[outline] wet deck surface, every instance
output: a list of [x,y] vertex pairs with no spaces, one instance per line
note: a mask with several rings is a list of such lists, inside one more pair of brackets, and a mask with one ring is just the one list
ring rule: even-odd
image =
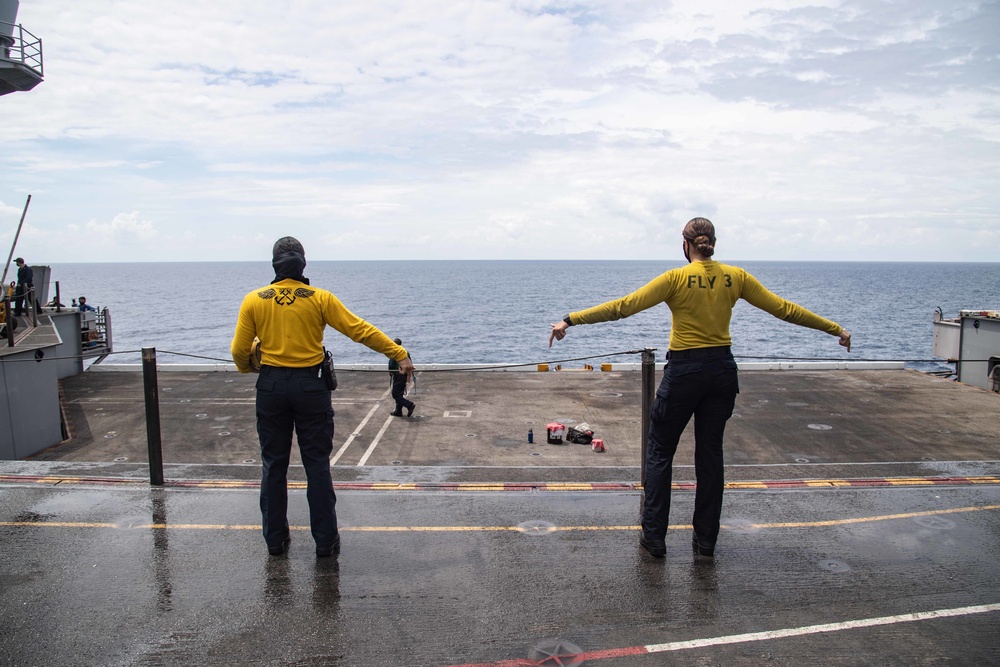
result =
[[[292,549],[286,558],[268,557],[258,531],[255,492],[248,490],[33,488],[0,486],[3,600],[0,656],[6,664],[153,665],[232,664],[350,665],[462,665],[524,659],[545,639],[558,638],[591,653],[671,642],[697,640],[950,609],[964,610],[961,617],[907,622],[898,618],[878,626],[679,650],[669,655],[598,656],[585,663],[612,666],[734,664],[992,664],[1000,647],[1000,610],[972,613],[968,607],[1000,603],[1000,486],[983,487],[737,492],[728,495],[715,562],[696,561],[689,550],[689,529],[681,525],[668,537],[667,559],[652,559],[636,545],[637,495],[621,493],[340,493],[343,551],[338,560],[316,559],[305,525],[307,510],[303,491],[291,492]],[[691,514],[693,494],[676,494],[678,524]]]
[[[259,473],[253,427],[252,378],[227,374],[160,374],[167,488],[145,486],[145,435],[139,374],[88,374],[63,386],[79,441],[47,453],[43,460],[0,464],[0,662],[5,664],[156,665],[574,665],[538,657],[558,640],[588,665],[843,665],[992,664],[1000,647],[1000,396],[915,373],[851,371],[741,374],[742,394],[726,437],[729,480],[868,480],[918,476],[897,486],[730,489],[715,561],[693,558],[689,544],[692,492],[676,491],[666,560],[653,559],[637,546],[639,491],[443,491],[446,482],[635,482],[638,477],[638,373],[423,375],[417,385],[418,420],[388,419],[383,376],[353,374],[337,401],[337,451],[356,432],[334,467],[344,548],[338,560],[314,556],[304,490],[290,490],[291,553],[269,558],[259,530],[256,488],[224,488],[228,480],[254,480]],[[520,432],[555,418],[585,420],[610,444],[604,455],[579,445],[529,445]],[[343,490],[357,481],[406,481],[426,490]],[[677,461],[691,462],[691,443],[686,435]],[[674,479],[691,480],[691,468],[681,465]],[[180,487],[184,480],[202,480],[208,488]]]

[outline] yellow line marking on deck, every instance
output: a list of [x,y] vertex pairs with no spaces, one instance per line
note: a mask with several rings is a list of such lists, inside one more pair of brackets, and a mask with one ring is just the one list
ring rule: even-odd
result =
[[[218,524],[176,524],[150,523],[122,525],[104,522],[66,522],[15,521],[0,523],[0,527],[47,527],[80,528],[149,529],[196,530],[260,530],[260,525]],[[960,513],[1000,510],[1000,504],[982,506],[975,506],[918,512],[807,522],[752,523],[751,528],[764,529],[825,527]],[[339,529],[344,532],[523,532],[519,526],[343,526]],[[548,529],[553,532],[631,531],[640,529],[638,525],[601,526],[597,525],[553,526]],[[671,525],[668,530],[689,530],[691,525]],[[307,526],[291,526],[290,530],[304,531],[311,529]],[[723,524],[723,528],[730,529],[735,527]],[[735,528],[745,529],[744,525]]]
[[[977,476],[949,478],[907,478],[778,480],[768,481],[744,481],[726,482],[726,490],[784,490],[846,488],[894,488],[967,485],[1000,485],[1000,476]],[[351,491],[376,490],[391,491],[401,490],[424,491],[522,491],[526,490],[549,491],[643,491],[639,483],[561,482],[514,483],[498,482],[452,483],[404,483],[386,482],[373,486],[364,482],[334,482],[338,490]],[[141,478],[96,478],[65,476],[38,477],[0,474],[0,483],[52,485],[94,484],[99,485],[125,486],[144,484]],[[168,480],[166,485],[193,488],[257,488],[260,482],[248,480]],[[695,482],[675,482],[671,485],[672,491],[692,491],[695,486]],[[334,464],[360,432],[356,430],[331,460]],[[306,489],[305,481],[288,481],[289,489]],[[369,417],[378,409],[377,405],[370,410]],[[366,425],[364,419],[358,429]]]
[[[725,484],[725,488],[728,490],[757,489],[769,489],[768,485],[762,482],[754,482],[749,481],[745,482],[730,482]],[[671,487],[676,488],[676,484]]]
[[886,481],[891,485],[933,485],[935,482],[926,478],[912,477],[907,478],[905,477],[900,477],[896,478],[888,478]]
[[877,516],[873,517],[864,517],[807,522],[789,522],[752,524],[753,528],[788,528],[811,527],[821,527],[845,525],[861,523],[941,515],[967,512],[996,510],[1000,509],[1000,504],[984,506],[957,508]]

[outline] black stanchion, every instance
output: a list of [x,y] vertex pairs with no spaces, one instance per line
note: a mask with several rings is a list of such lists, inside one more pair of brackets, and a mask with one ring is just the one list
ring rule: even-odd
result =
[[164,484],[158,392],[156,357],[156,348],[142,348],[142,359],[147,433],[148,455],[151,485],[160,486]]
[[[641,446],[640,477],[641,486],[645,489],[646,477],[645,467],[651,411],[655,393],[655,361],[654,350],[647,348],[642,351],[641,362],[642,384]],[[642,503],[644,503],[645,490],[643,490],[642,497]]]
[[34,287],[33,287],[28,290],[28,298],[27,305],[30,310],[32,327],[37,329],[38,325],[38,319],[39,305],[36,299],[36,295]]
[[104,343],[109,354],[113,352],[113,346],[112,325],[111,314],[108,308],[105,306],[101,312],[104,318],[104,326],[105,330],[104,335],[105,340]]
[[14,329],[16,323],[13,318],[9,296],[3,298],[2,306],[4,313],[4,319],[6,336],[8,340],[8,347],[15,347]]

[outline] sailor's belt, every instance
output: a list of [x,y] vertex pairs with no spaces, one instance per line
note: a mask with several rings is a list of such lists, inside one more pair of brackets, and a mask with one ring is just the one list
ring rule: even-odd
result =
[[669,350],[667,354],[667,359],[687,359],[710,358],[723,358],[732,357],[731,346],[718,346],[716,347],[696,348],[681,350]]

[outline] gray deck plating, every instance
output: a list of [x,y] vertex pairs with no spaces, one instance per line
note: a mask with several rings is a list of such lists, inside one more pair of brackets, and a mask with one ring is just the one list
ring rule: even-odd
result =
[[[334,393],[336,416],[334,475],[340,481],[637,481],[640,461],[640,373],[630,372],[468,373],[423,373],[417,382],[415,418],[393,418],[384,373],[341,372],[341,389]],[[1000,395],[911,371],[743,372],[736,411],[727,428],[726,453],[730,479],[867,476],[942,474],[951,461],[995,461],[1000,430]],[[256,477],[259,455],[253,408],[255,376],[210,372],[159,374],[164,461],[177,472],[203,479]],[[74,441],[44,452],[34,460],[115,464],[107,473],[143,470],[147,452],[141,373],[90,373],[63,381]],[[594,453],[589,446],[545,444],[545,424],[555,419],[570,425],[585,421],[608,445],[607,453]],[[678,449],[679,479],[693,479],[693,439],[690,426]],[[527,444],[528,428],[534,431],[535,444]],[[300,466],[295,467],[293,478],[302,479]]]

